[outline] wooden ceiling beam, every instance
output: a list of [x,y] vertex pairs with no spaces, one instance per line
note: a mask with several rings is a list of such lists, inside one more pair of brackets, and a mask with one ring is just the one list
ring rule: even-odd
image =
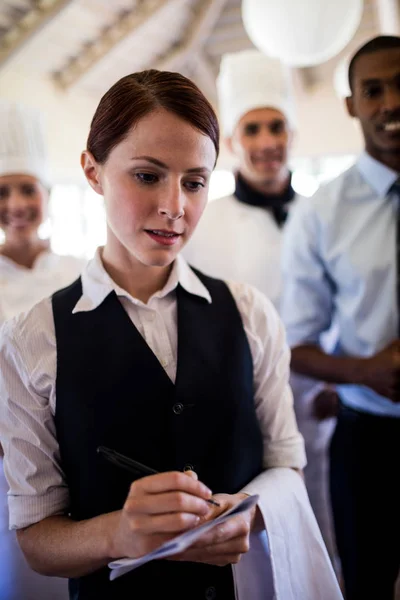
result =
[[154,68],[161,70],[180,71],[188,60],[201,50],[219,18],[227,0],[201,0],[198,11],[191,25],[185,38],[181,43],[174,47],[163,57],[158,61]]
[[115,47],[127,37],[131,35],[145,23],[154,18],[158,12],[168,4],[168,0],[142,0],[130,11],[124,11],[111,26],[106,29],[99,37],[84,46],[79,53],[75,56],[61,69],[57,72],[53,74],[53,79],[59,87],[66,89],[73,85],[94,66],[100,61]]
[[1,37],[0,44],[0,67],[4,65],[20,48],[50,21],[64,9],[74,0],[37,0],[32,7],[26,11],[18,21],[14,23],[8,31]]

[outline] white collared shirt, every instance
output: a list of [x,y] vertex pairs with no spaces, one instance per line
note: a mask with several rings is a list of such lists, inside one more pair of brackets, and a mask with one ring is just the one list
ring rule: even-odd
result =
[[[0,438],[5,450],[4,469],[10,488],[9,494],[10,528],[22,528],[52,515],[66,513],[69,506],[69,495],[60,459],[54,421],[56,406],[56,344],[51,299],[45,299],[28,312],[4,324],[0,334],[0,399],[1,403]],[[264,440],[264,468],[279,467],[303,468],[306,463],[303,440],[298,431],[293,410],[293,401],[288,381],[290,354],[286,343],[284,329],[274,308],[262,293],[245,284],[229,283],[229,287],[238,307],[249,343],[254,365],[254,392],[256,409]],[[189,293],[200,296],[211,302],[210,293],[181,257],[176,260],[169,278],[163,289],[153,295],[146,304],[134,298],[114,283],[105,270],[98,252],[82,273],[82,294],[72,313],[94,310],[114,289],[131,320],[174,382],[177,365],[177,303],[175,290],[179,282]]]

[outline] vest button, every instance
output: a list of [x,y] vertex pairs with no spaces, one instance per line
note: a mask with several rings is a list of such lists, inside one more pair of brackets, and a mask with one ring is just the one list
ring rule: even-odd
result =
[[182,413],[184,409],[184,407],[182,403],[175,403],[172,409],[175,414],[178,415]]
[[215,600],[217,596],[217,593],[215,587],[211,587],[208,587],[205,592],[205,599],[208,600]]

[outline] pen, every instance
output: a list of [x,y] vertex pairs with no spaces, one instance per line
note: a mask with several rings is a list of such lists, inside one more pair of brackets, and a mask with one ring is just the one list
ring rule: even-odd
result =
[[[159,472],[139,462],[125,456],[116,451],[100,445],[97,449],[98,453],[111,463],[132,473],[139,476],[157,474]],[[207,502],[215,506],[221,506],[218,502],[212,499],[206,499]]]

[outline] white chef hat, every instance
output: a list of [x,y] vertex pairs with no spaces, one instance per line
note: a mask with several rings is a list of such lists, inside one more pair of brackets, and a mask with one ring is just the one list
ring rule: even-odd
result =
[[22,174],[31,175],[37,178],[45,185],[49,185],[49,173],[44,130],[43,115],[35,109],[16,102],[11,102],[1,99],[0,104],[0,176],[14,174]]
[[338,63],[335,69],[333,82],[335,91],[339,99],[343,99],[352,95],[350,87],[349,78],[349,68],[352,56],[353,55],[348,54],[342,58]]
[[220,70],[217,80],[217,86],[219,101],[219,112],[222,131],[225,136],[230,137],[240,119],[248,112],[255,109],[267,107],[273,108],[282,112],[293,127],[294,123],[294,109],[288,68],[277,59],[269,57],[254,48],[240,52],[224,54],[221,60]]

